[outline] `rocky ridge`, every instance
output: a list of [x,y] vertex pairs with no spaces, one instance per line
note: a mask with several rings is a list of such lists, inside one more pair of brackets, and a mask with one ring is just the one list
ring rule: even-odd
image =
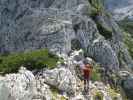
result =
[[[101,64],[101,66],[117,72],[121,69],[128,70],[132,70],[133,62],[127,50],[124,45],[122,32],[119,27],[113,19],[104,12],[101,13],[97,12],[95,13],[93,8],[94,8],[92,4],[86,0],[40,0],[36,1],[30,0],[20,0],[22,1],[15,0],[12,2],[9,0],[0,0],[0,8],[1,6],[0,13],[1,20],[0,27],[0,53],[5,53],[25,51],[39,49],[44,48],[48,48],[52,52],[62,55],[62,54],[67,55],[72,49],[72,48],[76,49],[75,44],[78,44],[78,48],[82,48],[85,52],[86,56],[93,58],[97,62]],[[55,72],[59,73],[60,71],[61,75],[68,74],[75,79],[76,77],[70,73],[75,73],[74,67],[70,67],[70,72],[66,69],[54,69]],[[56,85],[56,87],[62,90],[66,90],[65,87],[69,88],[68,85],[69,81],[71,84],[71,79],[66,81],[64,86],[60,85],[59,81],[64,78],[59,76],[59,80]],[[46,74],[45,77],[49,77],[53,78],[54,76],[44,73]],[[128,82],[128,83],[132,83],[132,78],[130,77]],[[19,77],[21,77],[22,81],[26,81],[24,80],[23,75]],[[133,88],[126,87],[126,90],[133,89]],[[69,64],[74,64],[69,60],[70,63],[66,62]],[[56,80],[47,80],[50,82]],[[48,83],[51,85],[55,85],[56,84]],[[52,73],[52,71],[48,71],[48,73]],[[12,76],[12,77],[16,77],[16,74]],[[72,92],[76,90],[74,90],[68,90]],[[74,40],[77,43],[73,43]],[[17,74],[17,78],[18,76],[21,74]],[[17,97],[12,96],[16,99]],[[24,82],[24,86],[26,86],[25,84]],[[72,86],[74,85],[69,85]],[[30,90],[25,90],[28,91]],[[21,100],[21,95],[20,98]]]
[[[71,70],[76,67],[76,64],[74,59],[77,54],[76,55],[70,56],[69,60],[67,59],[68,62],[65,66],[58,64],[58,67],[52,70],[44,70],[38,71],[38,73],[34,75],[33,72],[27,70],[23,67],[22,66],[18,73],[14,74],[9,74],[4,77],[1,77],[0,80],[0,100],[54,100],[89,100],[95,100],[97,97],[97,93],[101,93],[103,100],[113,100],[113,98],[117,98],[117,100],[122,100],[121,94],[113,92],[109,86],[105,86],[104,83],[100,82],[91,82],[90,85],[90,92],[88,95],[84,95],[83,92],[83,83],[78,77],[76,71],[74,75],[74,71],[76,70]],[[52,91],[55,90],[57,91]]]

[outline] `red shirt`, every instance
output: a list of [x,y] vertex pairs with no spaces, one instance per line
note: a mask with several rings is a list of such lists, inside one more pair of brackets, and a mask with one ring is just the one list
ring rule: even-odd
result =
[[85,79],[89,79],[92,71],[91,65],[87,64],[86,66],[85,64],[85,68],[83,70],[84,77]]

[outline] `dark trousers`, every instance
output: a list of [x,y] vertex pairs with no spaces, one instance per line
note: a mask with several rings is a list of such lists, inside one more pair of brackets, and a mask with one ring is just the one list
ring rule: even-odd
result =
[[89,84],[90,78],[84,78],[84,90],[86,94],[89,94]]

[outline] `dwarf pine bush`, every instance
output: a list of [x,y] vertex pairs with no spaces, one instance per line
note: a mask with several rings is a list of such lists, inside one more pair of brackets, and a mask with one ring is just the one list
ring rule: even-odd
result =
[[30,70],[37,69],[46,68],[50,68],[50,69],[55,67],[56,65],[57,60],[58,62],[58,57],[55,55],[51,53],[46,49],[41,49],[43,50],[29,51],[31,52],[17,53],[13,53],[6,56],[0,56],[0,72],[4,74],[7,73],[12,73],[17,72],[19,68],[23,65],[25,67]]

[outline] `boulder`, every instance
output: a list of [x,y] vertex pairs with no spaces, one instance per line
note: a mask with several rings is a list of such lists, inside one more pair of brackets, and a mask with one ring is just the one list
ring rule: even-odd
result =
[[42,77],[44,78],[44,82],[49,85],[52,86],[53,86],[60,90],[68,93],[69,94],[74,94],[76,90],[76,79],[74,75],[68,70],[70,69],[62,68],[56,68],[52,70],[45,70],[47,71],[43,72],[43,76]]
[[25,69],[26,68],[21,68],[18,73],[14,74],[8,74],[4,77],[1,77],[0,80],[0,100],[45,100],[43,99],[47,100],[51,100],[53,96],[53,94],[50,89],[50,86],[49,86],[44,83],[43,84],[43,79],[36,79],[32,73],[32,72]]
[[[33,81],[35,81],[34,75],[29,71],[24,69],[21,69],[18,74],[9,74],[5,76],[1,81],[0,79],[0,100],[32,100],[33,94],[34,94],[34,88]],[[31,92],[32,90],[33,92]]]
[[131,99],[133,98],[133,84],[132,86],[133,82],[133,75],[131,76],[126,79],[122,81],[122,86],[124,90],[127,97]]

